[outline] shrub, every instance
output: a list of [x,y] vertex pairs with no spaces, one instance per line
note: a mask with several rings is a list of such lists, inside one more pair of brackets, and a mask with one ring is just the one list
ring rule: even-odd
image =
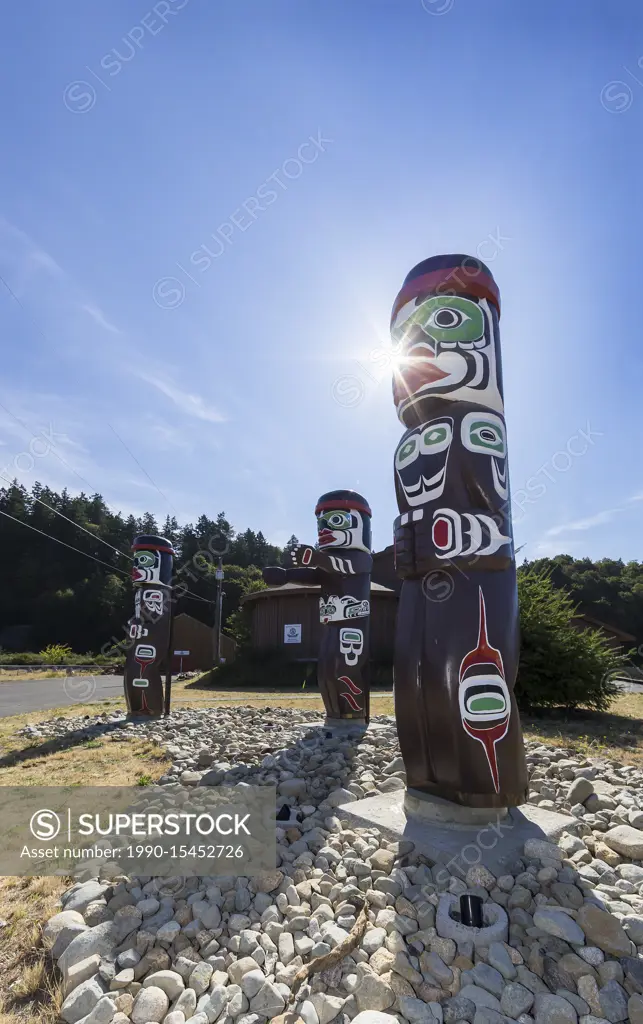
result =
[[522,568],[518,574],[518,586],[522,640],[516,691],[516,697],[520,708],[525,711],[556,706],[573,709],[582,706],[599,711],[605,711],[617,690],[610,679],[627,658],[611,649],[600,632],[591,629],[579,630],[571,624],[577,610],[568,591],[554,587],[548,572]]
[[70,646],[62,644],[50,644],[38,653],[42,659],[44,664],[67,664],[71,655],[73,658],[73,652]]
[[38,653],[30,652],[0,651],[0,666],[34,666],[63,664],[68,665],[98,666],[115,672],[122,671],[125,661],[125,657],[123,653],[111,655],[95,655],[90,652],[82,654],[70,652],[60,658],[60,652],[62,645],[51,645]]
[[39,665],[43,664],[43,660],[41,656],[33,652],[9,652],[3,651],[0,655],[0,666],[5,665],[27,666],[34,665]]

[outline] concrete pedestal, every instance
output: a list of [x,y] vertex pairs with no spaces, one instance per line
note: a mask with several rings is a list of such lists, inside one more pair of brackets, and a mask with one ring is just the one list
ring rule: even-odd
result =
[[396,791],[342,805],[336,809],[337,817],[355,827],[374,827],[392,841],[407,840],[413,842],[417,852],[423,854],[433,863],[446,864],[449,873],[464,879],[468,868],[482,863],[497,876],[507,872],[518,857],[522,857],[525,841],[531,837],[555,842],[564,831],[574,832],[578,824],[577,819],[528,804],[506,810],[466,808],[438,798],[427,799],[404,791]]
[[509,811],[507,807],[498,808],[488,807],[472,807],[460,805],[448,800],[411,789],[407,789],[404,795],[404,810],[408,816],[423,819],[430,823],[440,825],[456,825],[485,827],[490,821],[503,820],[507,818]]
[[357,718],[353,719],[331,718],[327,717],[323,723],[323,727],[331,730],[345,733],[352,731],[365,731],[367,727],[367,722],[363,719]]

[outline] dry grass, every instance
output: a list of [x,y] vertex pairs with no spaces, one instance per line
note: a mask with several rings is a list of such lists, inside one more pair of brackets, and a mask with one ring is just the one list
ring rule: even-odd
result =
[[[46,920],[59,910],[59,897],[70,882],[56,877],[41,876],[32,878],[0,878],[0,919],[7,922],[0,929],[0,1024],[52,1024],[57,1020],[62,998],[60,979],[42,941],[42,927]],[[119,741],[103,737],[51,752],[44,743],[40,748],[25,744],[25,737],[15,737],[16,719],[3,719],[0,731],[6,736],[14,729],[12,754],[0,760],[0,781],[2,785],[48,785],[54,780],[59,785],[78,783],[86,785],[133,785],[156,779],[170,761],[161,748],[146,740]],[[18,716],[22,725],[23,719],[30,716]],[[45,711],[40,717],[50,717]]]
[[[32,668],[8,669],[0,668],[0,683],[13,683],[27,681],[34,681],[53,678],[68,678],[72,679],[77,676],[102,675],[105,671],[103,667],[95,667],[95,672],[90,665],[86,670],[74,667],[72,676],[64,669],[50,668],[52,669]],[[111,671],[106,674],[118,675],[118,672]]]
[[0,878],[0,918],[8,923],[0,930],[0,1024],[26,1024],[32,1022],[51,1024],[57,1020],[62,998],[60,978],[42,942],[42,924],[59,910],[59,898],[69,882],[56,877],[14,878]]
[[5,786],[18,785],[51,785],[53,779],[57,785],[83,784],[88,786],[109,785],[115,786],[136,784],[141,776],[158,777],[171,759],[155,744],[146,740],[112,740],[108,737],[98,738],[51,752],[29,746],[0,761],[0,783]]
[[126,713],[123,699],[118,698],[112,700],[83,704],[78,703],[57,708],[32,711],[17,715],[0,718],[0,766],[4,760],[7,754],[13,751],[22,751],[27,745],[32,746],[38,742],[16,734],[18,730],[28,725],[36,725],[40,722],[44,722],[56,717],[70,718],[87,715],[92,716],[119,709]]
[[599,756],[638,766],[643,765],[643,693],[624,693],[614,700],[608,712],[579,711],[573,712],[555,712],[529,717],[522,716],[525,736],[529,739],[570,749],[584,756]]
[[23,681],[62,677],[67,676],[65,671],[47,670],[21,671],[0,669],[0,683],[13,683]]

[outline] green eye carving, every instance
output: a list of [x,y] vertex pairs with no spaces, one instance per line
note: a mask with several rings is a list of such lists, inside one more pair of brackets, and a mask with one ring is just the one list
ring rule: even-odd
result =
[[437,342],[475,342],[484,336],[484,322],[483,313],[479,305],[471,300],[457,296],[432,296],[415,309],[406,321],[393,329],[392,334],[394,341],[403,338],[412,326],[418,325]]
[[326,528],[334,530],[350,529],[352,524],[351,516],[349,513],[339,510],[327,512],[320,516],[317,521],[319,530]]
[[406,440],[398,449],[396,453],[395,460],[396,468],[401,469],[416,459],[419,451],[419,436],[416,434]]
[[444,421],[432,424],[425,429],[421,436],[420,451],[425,454],[436,454],[444,450],[450,446],[452,439],[452,427],[451,422]]
[[139,567],[146,568],[150,568],[154,566],[156,562],[155,555],[150,552],[139,552],[136,556],[136,562]]
[[489,413],[483,416],[473,413],[469,413],[464,418],[462,424],[462,442],[469,451],[492,455],[502,458],[506,457],[506,445],[504,425],[501,418]]
[[426,447],[437,444],[444,440],[446,437],[446,431],[444,427],[436,427],[438,428],[433,428],[425,432],[423,436],[423,442]]

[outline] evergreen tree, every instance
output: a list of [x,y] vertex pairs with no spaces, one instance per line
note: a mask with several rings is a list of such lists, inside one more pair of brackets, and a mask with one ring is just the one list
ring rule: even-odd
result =
[[[113,636],[121,636],[132,613],[131,544],[137,533],[166,535],[176,548],[175,583],[192,592],[179,600],[175,611],[185,611],[211,626],[214,614],[215,572],[221,552],[225,571],[223,611],[224,629],[244,631],[238,603],[247,590],[262,586],[261,569],[267,565],[291,565],[289,552],[299,543],[292,535],[284,550],[269,543],[261,530],[245,529],[236,533],[224,512],[200,515],[195,523],[180,524],[174,516],[167,516],[161,529],[152,513],[138,518],[112,511],[99,494],[59,492],[38,482],[29,489],[15,480],[0,489],[0,537],[5,585],[0,588],[0,629],[21,624],[31,628],[29,647],[36,651],[50,644],[70,644],[78,653],[96,652]],[[518,692],[523,703],[532,706],[565,700],[571,707],[580,702],[602,707],[609,694],[599,679],[608,679],[614,663],[598,633],[579,634],[569,623],[577,603],[585,613],[643,639],[643,564],[637,561],[576,559],[561,555],[522,566],[519,574],[523,643]],[[64,547],[48,537],[56,538],[71,547]]]
[[171,516],[167,515],[162,530],[162,536],[169,540],[173,546],[178,542],[179,532],[179,526],[175,516]]
[[291,552],[295,550],[299,545],[300,543],[297,537],[293,534],[287,542],[283,552],[281,562],[282,566],[287,568],[292,567],[293,563],[291,556]]
[[615,691],[612,679],[625,658],[614,652],[600,632],[590,629],[578,630],[572,623],[577,611],[571,596],[565,590],[555,587],[546,570],[522,567],[518,575],[521,635],[521,649],[518,676],[515,692],[519,706],[525,710],[558,706],[573,708],[584,706],[600,711],[606,710]]

